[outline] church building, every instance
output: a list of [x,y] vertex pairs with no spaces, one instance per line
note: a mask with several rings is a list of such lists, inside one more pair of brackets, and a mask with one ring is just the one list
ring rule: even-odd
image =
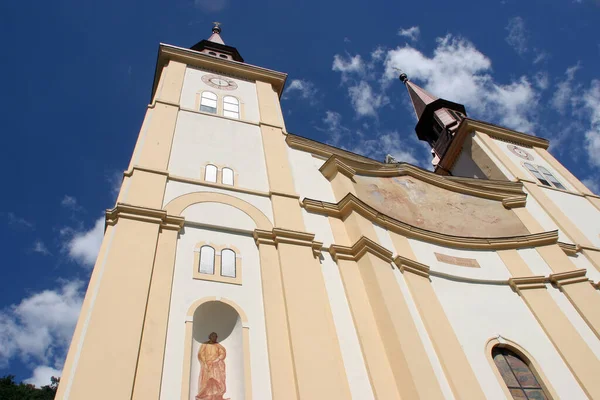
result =
[[287,132],[280,104],[287,74],[246,63],[238,50],[223,41],[218,23],[209,38],[189,48],[160,44],[151,99],[115,207],[106,211],[105,233],[66,360],[56,399],[64,400],[275,400],[600,399],[600,200],[548,152],[548,140],[468,117],[465,106],[435,96],[401,75],[417,117],[416,135],[432,147],[433,172],[388,157],[385,163]]

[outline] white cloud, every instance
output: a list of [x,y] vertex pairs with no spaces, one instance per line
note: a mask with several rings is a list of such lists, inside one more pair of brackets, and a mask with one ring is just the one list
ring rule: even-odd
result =
[[63,371],[44,365],[35,368],[33,372],[33,376],[29,378],[24,380],[25,383],[35,385],[36,387],[49,386],[51,383],[51,377],[60,377]]
[[528,51],[527,44],[527,34],[524,21],[522,17],[517,16],[509,20],[508,24],[505,29],[509,32],[505,40],[517,53],[522,55]]
[[425,89],[438,96],[465,105],[470,113],[476,114],[478,118],[485,119],[501,124],[510,128],[530,133],[535,126],[534,116],[539,96],[527,77],[521,77],[506,85],[496,83],[491,75],[491,61],[466,39],[449,35],[437,39],[437,45],[431,57],[426,56],[418,50],[408,45],[394,49],[388,52],[385,62],[385,75],[388,80],[396,79],[398,65],[407,72],[410,78],[422,81]]
[[535,55],[534,59],[533,60],[533,64],[537,64],[547,60],[551,57],[550,56],[547,52],[539,50],[540,49],[534,49]]
[[317,100],[316,97],[318,90],[312,82],[306,80],[298,79],[293,79],[287,87],[284,93],[284,99],[289,99],[293,93],[297,93],[301,98],[307,100],[311,105],[315,104]]
[[568,106],[574,107],[578,101],[577,93],[579,90],[578,85],[574,82],[575,74],[581,68],[581,64],[580,62],[570,67],[565,71],[566,79],[562,79],[556,86],[556,90],[551,100],[551,104],[553,108],[563,114],[568,111]]
[[32,250],[33,252],[41,254],[46,256],[51,255],[51,254],[46,245],[40,240],[36,240],[34,243]]
[[342,72],[342,80],[345,81],[350,74],[356,74],[361,75],[366,72],[366,66],[361,56],[359,55],[353,56],[342,56],[336,53],[332,66],[332,70],[338,72]]
[[0,312],[0,366],[7,366],[10,359],[17,357],[25,362],[40,362],[46,365],[50,364],[57,368],[61,368],[80,310],[83,298],[83,283],[79,281],[63,282],[61,287],[54,290],[46,290],[24,299],[17,305],[13,305]]
[[409,39],[412,41],[416,41],[419,39],[420,33],[420,28],[417,26],[413,26],[405,29],[401,29],[398,31],[398,35]]
[[381,93],[374,91],[370,84],[365,81],[361,81],[357,84],[349,87],[348,91],[352,105],[358,117],[368,116],[377,117],[377,110],[383,106],[389,103],[389,98]]
[[352,151],[371,158],[380,159],[387,154],[391,155],[399,162],[404,162],[427,168],[431,168],[431,156],[428,152],[428,145],[424,146],[416,142],[416,135],[411,135],[407,137],[394,130],[381,133],[375,135],[369,139],[364,139],[359,142]]
[[381,61],[385,55],[385,49],[382,47],[378,47],[373,51],[371,52],[371,56],[372,60],[377,61]]
[[600,167],[600,159],[598,155],[600,154],[600,80],[593,80],[590,85],[589,89],[585,91],[582,98],[584,107],[588,110],[589,116],[590,128],[585,134],[585,144],[590,164],[597,167]]
[[92,228],[86,231],[74,231],[69,228],[62,230],[61,234],[68,237],[65,247],[69,255],[73,260],[86,267],[93,267],[97,257],[102,241],[104,233],[105,218],[102,217],[97,220]]
[[541,72],[536,73],[534,77],[534,80],[536,85],[539,89],[544,90],[548,88],[549,86],[549,77],[547,72],[539,71]]
[[228,0],[194,0],[194,5],[203,11],[208,12],[217,12],[221,11],[226,8],[228,4]]

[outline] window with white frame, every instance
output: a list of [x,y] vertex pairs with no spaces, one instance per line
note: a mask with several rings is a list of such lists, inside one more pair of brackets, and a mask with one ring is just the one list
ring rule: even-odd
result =
[[551,172],[546,169],[545,167],[525,162],[523,164],[538,181],[543,185],[550,187],[555,187],[559,189],[566,190],[566,189]]
[[210,182],[216,183],[217,181],[217,174],[218,170],[216,166],[211,164],[207,164],[205,168],[205,175],[204,177],[205,181]]
[[201,95],[200,111],[216,114],[217,112],[217,95],[213,93],[208,91],[204,91]]
[[200,248],[199,272],[205,274],[214,274],[215,254],[215,250],[211,246],[205,245]]
[[224,249],[221,253],[221,275],[225,277],[229,277],[234,278],[236,277],[236,254],[233,250],[229,249]]
[[225,96],[223,100],[223,116],[238,119],[240,118],[239,107],[239,103],[238,99],[232,96]]
[[234,185],[234,173],[232,169],[226,167],[222,169],[222,184],[229,185]]

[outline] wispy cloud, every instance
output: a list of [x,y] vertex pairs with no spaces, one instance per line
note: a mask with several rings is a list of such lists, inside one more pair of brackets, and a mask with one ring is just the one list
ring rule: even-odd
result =
[[[19,304],[11,305],[0,312],[0,367],[6,367],[11,359],[17,358],[29,364],[38,364],[55,369],[53,373],[62,368],[67,348],[70,342],[83,300],[83,283],[79,281],[69,281],[64,283],[58,288],[36,293],[22,300]],[[44,371],[40,371],[30,379],[37,380]]]
[[522,55],[528,51],[527,44],[527,31],[525,27],[525,23],[522,17],[518,16],[510,19],[505,29],[508,31],[507,37],[505,39],[508,44],[519,54]]
[[218,12],[224,10],[228,5],[228,0],[194,0],[193,2],[196,7],[205,12],[212,13]]
[[318,90],[315,85],[311,82],[307,80],[299,79],[293,79],[287,87],[284,93],[283,98],[288,99],[296,95],[305,100],[308,101],[309,104],[314,105],[318,102],[317,96]]
[[565,72],[565,79],[560,79],[559,83],[557,83],[556,88],[551,100],[551,104],[554,109],[562,114],[570,111],[570,107],[574,107],[579,100],[579,90],[578,88],[579,84],[575,80],[575,74],[581,67],[581,62],[567,68]]
[[366,71],[366,65],[361,56],[359,55],[352,56],[346,55],[347,56],[336,54],[332,65],[332,70],[336,72],[340,72],[342,75],[342,79],[343,81],[347,80],[350,74],[363,75]]
[[593,80],[590,85],[589,89],[586,90],[583,96],[583,104],[588,113],[590,126],[585,135],[585,144],[590,164],[596,167],[600,167],[600,158],[598,158],[598,154],[600,154],[600,80]]
[[104,235],[104,230],[105,218],[102,217],[95,221],[94,226],[87,230],[75,230],[71,228],[64,228],[60,231],[64,241],[63,244],[65,250],[71,259],[84,267],[89,268],[93,267],[97,257]]
[[40,240],[36,240],[33,245],[32,250],[33,252],[47,256],[51,255],[51,253],[48,249],[46,245]]
[[412,27],[404,29],[399,29],[398,34],[399,36],[407,38],[413,42],[418,40],[420,36],[420,28],[417,26],[412,26]]
[[65,195],[62,200],[61,202],[61,206],[62,206],[73,211],[79,211],[83,210],[83,206],[82,208],[78,203],[77,199],[73,196]]
[[371,117],[377,117],[377,110],[389,103],[389,98],[385,95],[373,89],[369,83],[363,80],[361,80],[355,85],[349,87],[348,91],[352,106],[358,117],[370,116]]
[[7,220],[8,225],[18,229],[25,230],[35,230],[35,225],[31,222],[23,218],[18,216],[12,212],[7,213],[0,213],[0,215],[5,215]]

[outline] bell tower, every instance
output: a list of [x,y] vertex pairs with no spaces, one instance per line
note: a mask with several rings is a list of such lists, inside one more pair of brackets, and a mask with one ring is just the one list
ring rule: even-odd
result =
[[426,142],[431,146],[433,156],[432,165],[437,166],[439,162],[444,156],[455,134],[460,123],[467,115],[464,105],[456,103],[436,97],[409,80],[407,74],[403,73],[398,77],[406,86],[418,120],[415,130],[419,139]]

